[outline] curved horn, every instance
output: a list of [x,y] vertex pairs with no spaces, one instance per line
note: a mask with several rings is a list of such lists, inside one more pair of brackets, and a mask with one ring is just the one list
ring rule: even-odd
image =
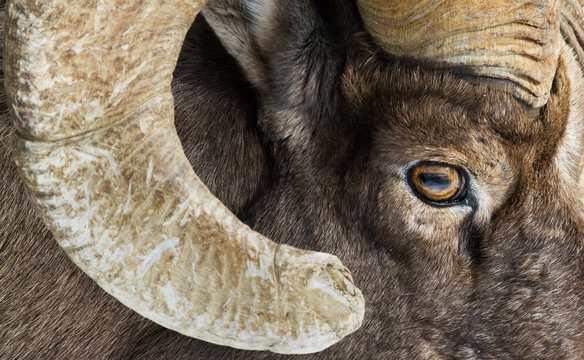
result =
[[560,2],[556,0],[503,0],[487,1],[465,0],[420,0],[412,1],[390,0],[358,0],[359,10],[365,27],[380,47],[387,53],[428,63],[438,68],[450,68],[462,73],[491,79],[490,84],[497,88],[502,88],[518,98],[535,107],[543,106],[547,101],[556,69],[559,54],[561,37],[559,30]]
[[252,231],[237,219],[210,193],[193,172],[183,152],[173,124],[173,101],[170,89],[172,73],[185,35],[203,1],[171,0],[14,0],[8,2],[5,56],[6,86],[12,115],[18,131],[16,160],[31,198],[45,222],[72,260],[104,289],[130,308],[162,325],[187,335],[215,343],[245,349],[263,349],[285,353],[305,353],[319,351],[360,327],[364,312],[364,300],[349,274],[336,257],[327,254],[304,251],[277,244]]

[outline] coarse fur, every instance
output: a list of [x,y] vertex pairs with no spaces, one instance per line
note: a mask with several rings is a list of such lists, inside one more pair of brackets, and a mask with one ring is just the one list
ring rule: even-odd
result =
[[[578,184],[582,166],[582,135],[578,94],[564,63],[557,75],[549,104],[541,110],[531,109],[510,96],[456,76],[384,56],[362,29],[354,2],[347,0],[250,1],[212,0],[188,33],[173,81],[177,130],[195,172],[239,218],[274,241],[337,255],[348,268],[367,301],[364,327],[324,352],[298,357],[304,359],[584,359],[584,282],[582,246],[584,222]],[[27,200],[11,157],[12,127],[2,98],[0,133],[0,307],[0,359],[287,359],[295,357],[235,350],[190,339],[145,320],[110,297],[70,262],[35,215]],[[407,168],[421,161],[436,161],[461,167],[468,175],[470,189],[464,203],[441,208],[421,201],[407,184]]]

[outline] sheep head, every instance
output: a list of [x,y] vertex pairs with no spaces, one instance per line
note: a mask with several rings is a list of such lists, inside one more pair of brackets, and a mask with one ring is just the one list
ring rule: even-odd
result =
[[[432,19],[453,3],[440,1],[409,8],[392,2],[362,1],[357,3],[365,27],[383,52],[357,41],[337,83],[348,113],[356,118],[344,132],[350,137],[363,131],[372,143],[365,157],[370,167],[349,170],[376,183],[366,197],[353,190],[348,197],[362,213],[374,214],[366,225],[380,247],[377,260],[393,276],[386,279],[388,289],[410,289],[413,296],[399,292],[382,295],[378,280],[360,284],[371,306],[366,334],[384,337],[381,325],[402,335],[404,322],[429,321],[425,316],[444,314],[432,319],[431,329],[473,323],[469,330],[448,336],[458,339],[454,352],[469,357],[472,351],[503,353],[492,346],[519,312],[523,317],[513,328],[518,338],[534,323],[539,312],[555,319],[538,331],[567,339],[566,353],[582,354],[575,344],[582,332],[576,316],[582,292],[580,281],[581,214],[578,188],[582,166],[581,112],[578,104],[582,74],[575,56],[560,36],[562,5],[557,2],[501,2],[484,7],[458,5],[448,20]],[[45,222],[72,260],[109,293],[141,314],[177,332],[222,345],[287,353],[304,353],[322,350],[360,327],[364,314],[363,297],[343,265],[334,256],[278,245],[247,228],[213,197],[192,171],[175,134],[170,81],[183,38],[203,3],[194,1],[45,1],[9,1],[5,57],[7,93],[18,135],[16,160],[31,198]],[[268,133],[303,157],[322,133],[276,122],[267,123]],[[265,74],[254,66],[253,59],[237,56],[244,41],[228,41],[229,34],[214,26],[227,49],[234,55],[264,100],[271,100]],[[208,7],[206,17],[213,26],[226,14]],[[285,113],[276,101],[265,101],[265,114]],[[410,64],[393,68],[380,60],[386,57]],[[312,76],[304,76],[306,87],[320,88]],[[383,312],[382,300],[395,305],[395,312]],[[535,307],[522,313],[516,308],[528,301]],[[289,107],[283,120],[297,121]],[[438,71],[412,70],[411,63]],[[296,92],[290,92],[290,104],[298,104]],[[271,31],[255,26],[262,37]],[[366,279],[362,260],[358,273]],[[267,50],[266,40],[256,47]]]

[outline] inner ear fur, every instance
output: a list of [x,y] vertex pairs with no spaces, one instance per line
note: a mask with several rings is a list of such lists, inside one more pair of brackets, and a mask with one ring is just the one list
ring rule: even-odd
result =
[[257,86],[265,82],[265,66],[264,61],[265,45],[270,39],[271,29],[276,22],[275,6],[277,5],[278,0],[252,0],[247,2],[239,0],[211,0],[201,12],[230,55],[234,57],[242,68],[250,82]]

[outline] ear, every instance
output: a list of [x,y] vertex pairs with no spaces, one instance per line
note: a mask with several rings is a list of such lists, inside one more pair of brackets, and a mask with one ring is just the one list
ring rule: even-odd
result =
[[[306,82],[309,75],[318,71],[318,67],[328,66],[331,61],[338,63],[340,56],[331,56],[343,39],[341,33],[347,32],[347,21],[352,11],[344,0],[330,1],[298,0],[294,1],[282,0],[210,0],[202,13],[227,50],[238,62],[251,83],[261,90],[266,90],[270,82],[276,82],[275,74],[285,71],[286,81]],[[317,68],[307,68],[316,64]]]
[[275,140],[288,139],[292,132],[305,134],[296,138],[311,138],[319,124],[335,117],[330,109],[337,109],[335,90],[344,63],[348,38],[357,30],[359,22],[354,2],[347,0],[210,0],[202,13],[229,53],[237,60],[248,80],[254,85],[263,104],[272,108],[262,110],[272,114],[286,112],[286,120],[273,119],[268,123],[260,124],[264,132]]
[[278,14],[276,7],[280,1],[276,0],[252,0],[248,1],[236,0],[211,0],[207,4],[202,13],[226,49],[239,63],[250,82],[258,87],[265,82],[266,73],[265,58],[271,41],[275,40],[274,35],[278,22]]

